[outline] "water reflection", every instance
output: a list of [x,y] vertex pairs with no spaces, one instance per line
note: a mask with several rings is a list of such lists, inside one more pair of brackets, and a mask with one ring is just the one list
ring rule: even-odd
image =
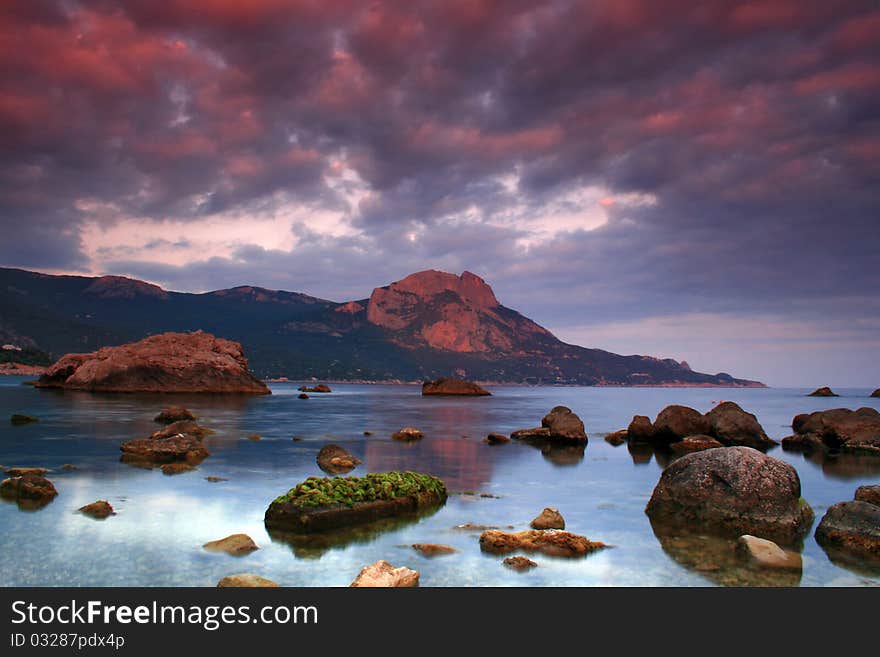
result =
[[715,584],[726,586],[792,587],[800,584],[802,574],[800,570],[785,570],[765,568],[745,562],[736,554],[736,540],[703,534],[685,532],[652,523],[652,529],[663,551],[676,562],[682,566]]
[[368,472],[405,471],[415,471],[433,475],[443,480],[448,490],[476,490],[492,479],[492,463],[486,445],[472,440],[426,438],[421,441],[406,443],[383,441],[368,441],[365,446],[365,461]]
[[815,450],[808,452],[802,452],[803,459],[819,467],[825,476],[834,479],[847,481],[849,480],[880,476],[880,458],[874,455],[845,452],[836,452],[820,450]]
[[645,465],[651,462],[654,451],[652,447],[648,444],[640,443],[627,443],[627,449],[635,465]]
[[863,555],[854,554],[853,552],[832,545],[824,544],[819,541],[820,546],[831,563],[857,574],[870,577],[876,577],[880,576],[880,558],[872,559]]

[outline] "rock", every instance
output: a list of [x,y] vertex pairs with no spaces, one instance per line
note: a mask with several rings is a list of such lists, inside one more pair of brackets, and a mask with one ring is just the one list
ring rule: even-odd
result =
[[411,547],[425,557],[432,557],[452,554],[458,552],[458,550],[448,545],[436,544],[413,544]]
[[217,587],[242,587],[246,588],[257,587],[276,587],[280,586],[276,582],[260,576],[248,573],[243,573],[224,577],[218,582]]
[[419,583],[419,572],[405,567],[396,568],[386,561],[380,560],[362,569],[350,586],[355,587],[417,587]]
[[870,397],[875,398],[880,398],[880,388],[878,388],[871,393]]
[[648,443],[653,439],[654,433],[654,428],[653,424],[647,416],[635,415],[627,429],[627,439],[630,444],[639,443]]
[[542,420],[542,426],[550,430],[550,439],[564,442],[581,443],[586,443],[588,439],[583,423],[579,417],[567,407],[563,406],[555,406]]
[[767,449],[777,443],[767,436],[755,415],[745,411],[734,402],[726,401],[717,405],[704,416],[709,425],[707,433],[725,445],[742,445],[762,449]]
[[461,396],[490,396],[491,393],[475,383],[455,378],[441,378],[434,381],[425,382],[422,387],[422,396],[438,395]]
[[373,434],[373,432],[368,430],[363,431],[363,433],[364,436],[372,436]]
[[854,500],[861,501],[880,506],[880,485],[867,485],[861,486],[855,492]]
[[412,441],[422,439],[423,435],[422,431],[414,427],[404,427],[391,435],[392,439],[402,441]]
[[106,500],[99,500],[79,508],[78,511],[95,519],[104,519],[116,513],[113,508]]
[[652,440],[670,443],[679,441],[688,436],[709,434],[709,423],[705,417],[693,408],[679,405],[671,405],[664,408],[658,415],[653,424],[653,433]]
[[49,469],[38,467],[10,467],[5,470],[6,474],[12,477],[18,477],[32,474],[42,476],[51,472]]
[[342,528],[400,516],[411,516],[443,505],[447,498],[447,491],[443,481],[417,472],[370,473],[363,477],[327,478],[310,477],[274,500],[267,509],[264,519],[267,529],[300,533],[309,533]]
[[313,387],[309,387],[305,385],[299,387],[298,390],[302,392],[323,393],[328,393],[332,392],[331,388],[324,384],[319,384]]
[[197,417],[184,407],[171,406],[164,409],[154,418],[155,422],[166,424],[182,421],[194,421]]
[[738,538],[736,545],[737,554],[742,558],[750,563],[761,567],[797,570],[802,570],[802,560],[801,555],[795,552],[785,550],[772,541],[749,535],[743,535]]
[[338,474],[350,471],[362,462],[359,459],[349,453],[339,445],[333,444],[329,444],[321,448],[316,458],[317,464],[322,470],[331,474]]
[[77,470],[78,468],[76,465],[67,463],[69,464],[64,464],[61,466],[61,470],[70,471]]
[[217,476],[206,476],[205,479],[206,480],[213,483],[220,482],[228,481],[228,479]]
[[305,393],[300,393],[298,396],[299,399],[309,399],[309,395]]
[[11,424],[16,425],[20,425],[37,422],[39,421],[38,418],[29,415],[21,414],[11,414],[10,420]]
[[498,530],[486,530],[480,537],[480,546],[482,551],[499,554],[520,550],[531,552],[537,551],[551,556],[570,557],[580,557],[599,549],[607,547],[604,543],[590,541],[585,537],[564,531],[550,530],[529,530],[513,533],[505,532]]
[[524,556],[518,555],[516,556],[508,557],[503,560],[503,564],[508,567],[521,572],[529,570],[537,566],[538,564]]
[[695,435],[687,437],[680,441],[672,443],[668,446],[676,454],[682,454],[716,448],[725,446],[710,436],[704,435]]
[[827,387],[821,387],[808,394],[808,396],[821,397],[834,397],[839,396],[826,386]]
[[245,555],[259,548],[249,536],[245,534],[234,534],[223,538],[203,544],[203,548],[209,551],[216,552],[223,552],[235,556]]
[[198,425],[195,421],[187,420],[176,421],[152,433],[150,438],[155,440],[173,437],[180,435],[188,435],[200,440],[206,436],[212,434],[213,430]]
[[782,440],[783,449],[809,451],[817,449],[827,451],[845,451],[876,455],[880,456],[880,412],[870,407],[864,407],[854,411],[842,408],[814,412],[807,415],[797,415],[791,424],[796,433]]
[[556,508],[551,507],[547,507],[535,518],[531,521],[530,526],[535,529],[539,530],[552,529],[565,529],[565,522],[563,517]]
[[175,475],[194,470],[194,466],[185,462],[173,462],[162,465],[161,469],[164,475]]
[[790,465],[752,448],[739,446],[713,449],[687,454],[670,464],[663,472],[645,510],[653,524],[676,526],[734,537],[744,534],[758,535],[788,544],[798,543],[809,530],[813,519],[812,509],[801,497],[800,481],[796,470]]
[[46,388],[59,388],[109,392],[239,393],[270,394],[269,388],[248,370],[248,362],[239,343],[222,339],[201,331],[190,333],[167,333],[150,336],[135,343],[103,348],[89,354],[67,354],[50,367],[39,379],[36,386]]
[[44,506],[54,499],[58,493],[51,481],[39,475],[31,473],[16,477],[11,477],[0,482],[0,496],[6,499],[14,500],[23,508],[35,508]]
[[125,442],[121,446],[122,460],[128,462],[155,463],[159,464],[177,461],[185,461],[192,464],[197,464],[210,454],[198,439],[190,435],[177,434],[178,435],[162,439],[138,439]]
[[618,446],[622,444],[627,441],[628,431],[627,429],[623,429],[612,433],[607,434],[605,437],[605,441],[614,446]]
[[295,436],[290,439],[294,442],[300,442],[304,441],[304,438],[296,436]]
[[858,500],[837,503],[829,507],[816,529],[815,536],[818,543],[826,550],[832,549],[842,551],[850,555],[871,560],[880,560],[880,506]]
[[262,439],[260,435],[255,433],[251,433],[253,434],[248,435],[247,439],[251,441],[261,441]]
[[550,429],[545,427],[536,427],[538,428],[516,430],[510,434],[510,438],[514,440],[537,441],[546,441],[550,439],[551,435]]
[[489,444],[494,445],[505,444],[510,442],[510,438],[505,435],[496,433],[489,433],[484,441]]

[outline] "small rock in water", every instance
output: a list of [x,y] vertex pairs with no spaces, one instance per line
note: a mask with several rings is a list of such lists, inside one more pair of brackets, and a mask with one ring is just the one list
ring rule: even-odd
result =
[[255,433],[248,435],[248,440],[253,441],[259,441],[262,439],[260,435]]
[[363,433],[364,436],[372,436],[373,434],[373,432],[368,430],[363,431]]
[[563,517],[556,508],[551,507],[547,507],[535,518],[531,521],[530,526],[535,529],[539,530],[554,529],[565,529],[565,522]]
[[79,508],[78,511],[95,519],[104,519],[115,514],[113,507],[105,500],[99,500]]
[[490,433],[483,442],[485,442],[491,445],[495,445],[504,444],[510,442],[510,438],[504,434],[494,433]]
[[194,470],[197,469],[192,465],[185,462],[173,462],[162,465],[161,469],[164,475],[175,475]]
[[693,435],[687,437],[680,441],[671,443],[669,446],[672,451],[677,454],[682,454],[716,448],[723,447],[722,443],[707,435]]
[[569,557],[580,557],[599,549],[608,547],[605,543],[591,541],[585,537],[564,531],[552,530],[528,530],[515,533],[511,533],[495,530],[487,530],[480,537],[480,546],[482,551],[499,554],[522,550],[531,552],[536,551],[552,556]]
[[61,466],[61,470],[70,471],[79,469],[76,465],[67,463],[69,464],[64,464]]
[[205,479],[206,480],[213,483],[218,482],[228,481],[228,479],[222,477],[216,476],[206,476]]
[[6,470],[6,474],[14,477],[18,477],[30,474],[42,476],[52,471],[51,470],[39,467],[11,467]]
[[39,421],[38,418],[24,414],[13,414],[10,418],[11,424],[15,425],[19,425],[31,423]]
[[294,442],[300,442],[304,441],[304,438],[296,436],[295,436],[290,439]]
[[807,396],[826,397],[833,397],[840,396],[835,393],[827,386],[823,386],[815,390]]
[[276,587],[280,586],[276,582],[260,576],[248,573],[243,573],[224,577],[218,582],[217,587]]
[[[458,530],[473,531],[478,531],[495,530],[502,529],[499,526],[481,525],[470,523],[460,524],[453,528]],[[511,529],[514,527],[512,525],[508,525],[504,527],[507,529]]]
[[359,459],[349,453],[339,445],[333,444],[323,446],[316,458],[317,463],[320,468],[329,474],[340,474],[351,470],[361,463]]
[[350,586],[355,587],[417,587],[419,583],[419,572],[405,567],[396,568],[386,561],[381,560],[363,568]]
[[524,556],[518,555],[516,556],[508,557],[503,560],[503,564],[508,567],[521,572],[529,570],[537,566],[538,564]]
[[234,534],[223,538],[203,544],[203,548],[209,551],[222,552],[235,556],[244,555],[249,553],[259,548],[249,536],[245,534]]
[[741,535],[737,541],[736,546],[737,554],[742,558],[755,565],[763,567],[797,570],[802,570],[802,559],[800,554],[784,550],[775,542],[750,535]]
[[172,406],[162,410],[154,419],[155,422],[165,424],[169,424],[180,421],[194,421],[197,417],[188,410],[182,407]]
[[447,545],[435,544],[413,544],[411,547],[425,557],[432,557],[451,554],[458,552],[457,549]]
[[606,435],[604,440],[614,446],[618,446],[626,442],[628,433],[627,429],[622,429]]
[[309,395],[305,393],[300,393],[298,396],[299,399],[305,400],[309,399]]
[[392,439],[402,441],[414,441],[423,438],[423,432],[417,428],[408,426],[402,428],[398,431],[392,434]]

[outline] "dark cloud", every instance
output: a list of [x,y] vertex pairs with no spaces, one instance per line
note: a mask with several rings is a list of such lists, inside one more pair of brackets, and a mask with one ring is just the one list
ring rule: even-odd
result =
[[[0,211],[2,265],[87,270],[92,266],[145,277],[184,289],[204,289],[246,282],[301,290],[336,299],[367,295],[370,288],[422,268],[472,269],[494,283],[505,302],[561,327],[678,313],[788,313],[806,321],[832,311],[862,323],[878,311],[870,301],[880,284],[880,211],[880,11],[874,1],[653,2],[648,0],[530,2],[475,0],[364,3],[305,0],[128,0],[124,2],[49,0],[5,5],[0,11]],[[104,251],[105,260],[89,264],[80,232],[86,220],[110,228],[121,219],[199,221],[214,214],[276,216],[293,206],[308,209],[317,218],[294,226],[298,241],[293,253],[242,242],[228,258],[208,257],[173,267],[150,261],[152,252],[190,246],[178,237]],[[548,215],[545,226],[534,225],[552,203],[576,213],[577,189],[605,190],[609,223],[595,230],[579,230]],[[329,234],[319,223],[327,211],[346,212],[350,230]],[[343,168],[355,172],[357,181],[328,183]]]

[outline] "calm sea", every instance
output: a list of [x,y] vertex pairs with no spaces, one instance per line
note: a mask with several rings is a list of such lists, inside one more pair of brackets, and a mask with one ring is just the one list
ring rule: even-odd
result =
[[[722,584],[828,586],[877,586],[880,573],[863,567],[832,563],[810,534],[803,547],[803,574],[770,575],[741,567],[732,556],[729,542],[701,536],[656,536],[643,510],[668,458],[649,450],[631,451],[627,445],[611,447],[602,436],[626,426],[635,413],[652,417],[667,404],[685,404],[704,412],[725,398],[756,414],[768,434],[777,440],[789,434],[791,419],[797,413],[837,407],[880,406],[867,389],[838,390],[841,398],[806,398],[807,389],[752,389],[493,387],[491,398],[423,398],[416,386],[333,384],[333,392],[299,401],[294,383],[272,384],[273,395],[262,397],[103,395],[39,390],[23,385],[20,377],[0,377],[0,465],[47,467],[60,495],[40,511],[21,511],[14,503],[0,503],[0,568],[5,586],[214,586],[225,574],[253,572],[288,586],[347,586],[363,566],[380,559],[419,570],[422,586],[710,586]],[[365,463],[350,474],[404,469],[431,473],[442,478],[454,493],[444,507],[429,516],[340,536],[304,542],[269,536],[262,519],[271,500],[308,476],[324,476],[314,461],[319,448],[330,442],[341,444]],[[566,519],[567,529],[615,546],[578,560],[532,556],[540,565],[526,574],[502,566],[502,557],[480,553],[477,533],[455,528],[464,523],[523,528],[546,506],[556,506]],[[153,415],[170,402],[190,407],[215,434],[205,440],[212,455],[194,471],[172,476],[119,463],[119,443],[154,432]],[[828,505],[852,498],[857,486],[880,482],[880,457],[810,458],[776,449],[770,454],[794,465],[800,474],[803,494],[820,519]],[[544,452],[526,444],[486,445],[485,434],[538,426],[542,416],[558,403],[569,406],[584,420],[590,439],[587,449]],[[241,558],[206,552],[201,544],[239,531],[250,535],[262,549]],[[77,513],[76,508],[99,499],[108,499],[119,514],[99,522]],[[460,550],[452,555],[424,558],[409,547],[414,543],[444,543]],[[413,445],[393,442],[389,434],[408,424],[421,428],[427,437]],[[38,416],[39,423],[13,427],[6,419],[14,412]],[[78,466],[74,471],[59,470],[66,462]],[[228,481],[209,483],[207,476],[223,477]]]

